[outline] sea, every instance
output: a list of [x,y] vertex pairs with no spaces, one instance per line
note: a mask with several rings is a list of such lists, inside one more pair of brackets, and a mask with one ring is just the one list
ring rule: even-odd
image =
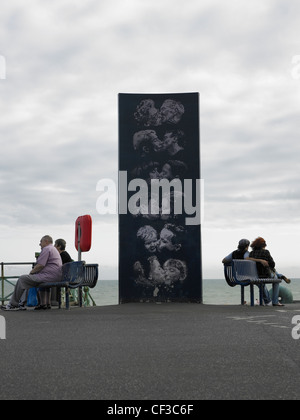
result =
[[[239,286],[232,288],[226,283],[225,279],[203,279],[203,303],[210,305],[239,305],[241,293]],[[118,280],[104,280],[100,278],[95,288],[90,290],[90,293],[97,306],[118,305],[119,299]],[[292,279],[290,286],[283,282],[281,283],[281,287],[285,287],[291,291],[294,299],[294,301],[300,301],[300,278]],[[7,266],[5,269],[5,276],[15,276],[17,277],[24,272],[24,267],[13,267]],[[13,290],[13,285],[16,280],[14,279],[8,279],[13,283],[11,285],[5,282],[4,292],[7,297]],[[245,300],[250,303],[250,288],[245,288]],[[255,294],[256,299],[259,299],[259,293],[258,288],[255,287]],[[272,285],[268,285],[268,289],[272,289]],[[26,272],[28,271],[28,267],[26,267]]]
[[[225,280],[221,279],[211,279],[207,280],[203,280],[203,303],[211,305],[240,305],[241,291],[239,286],[232,288],[228,286]],[[118,304],[118,280],[99,280],[95,289],[90,290],[91,295],[97,305],[97,306],[116,305]],[[293,295],[294,301],[300,301],[300,279],[292,279],[291,285],[282,282],[282,287],[289,289]],[[245,300],[250,303],[250,288],[245,288]],[[258,288],[255,288],[255,295],[256,299],[259,299],[259,295]],[[269,285],[269,290],[273,287]]]

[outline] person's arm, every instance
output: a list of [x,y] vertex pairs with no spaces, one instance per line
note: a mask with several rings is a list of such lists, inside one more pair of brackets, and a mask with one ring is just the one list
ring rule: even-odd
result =
[[32,269],[30,273],[31,275],[33,274],[37,274],[41,272],[44,268],[44,266],[40,264],[36,264],[34,268]]
[[231,263],[233,258],[232,257],[232,253],[230,254],[222,260],[223,265],[224,264],[228,264]]
[[263,266],[268,267],[269,265],[268,261],[261,259],[259,259],[248,257],[244,259],[249,260],[251,260],[255,262],[261,263]]
[[272,257],[269,251],[265,251],[267,252],[269,265],[271,268],[271,269],[275,269],[275,264],[276,266],[275,262]]
[[41,272],[46,266],[48,262],[49,254],[50,250],[49,247],[44,247],[46,248],[43,248],[41,253],[38,258],[34,267],[30,273],[31,274],[37,274]]

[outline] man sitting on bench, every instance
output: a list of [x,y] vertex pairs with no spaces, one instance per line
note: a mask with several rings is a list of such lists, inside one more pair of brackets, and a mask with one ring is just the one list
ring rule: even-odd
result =
[[25,304],[19,303],[24,292],[24,291],[34,287],[38,287],[44,283],[53,282],[60,282],[62,279],[62,261],[59,252],[53,245],[53,239],[47,235],[41,239],[40,244],[42,251],[35,266],[32,270],[29,275],[22,275],[16,283],[15,289],[10,301],[6,306],[2,306],[1,309],[8,311],[21,310],[26,310]]

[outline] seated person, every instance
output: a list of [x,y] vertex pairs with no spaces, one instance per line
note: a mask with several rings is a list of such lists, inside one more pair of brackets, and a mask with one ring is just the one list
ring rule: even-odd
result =
[[263,266],[257,265],[258,274],[260,278],[266,278],[270,277],[272,278],[275,276],[280,279],[284,280],[288,285],[292,281],[282,274],[278,273],[275,269],[275,263],[270,253],[266,248],[267,245],[265,240],[259,236],[251,245],[253,249],[250,254],[250,259],[261,262],[261,261],[265,261],[269,264],[263,264]]
[[268,267],[268,262],[262,259],[252,258],[250,258],[249,245],[250,247],[250,241],[246,239],[243,239],[239,241],[239,242],[237,250],[233,251],[233,252],[223,259],[222,263],[225,264],[231,263],[233,259],[243,259],[252,260],[261,264]]
[[[287,283],[292,282],[283,275],[278,273],[275,269],[275,262],[272,257],[270,253],[266,248],[267,246],[266,241],[262,237],[258,237],[255,241],[252,242],[251,247],[253,249],[250,254],[250,258],[257,258],[262,259],[268,262],[268,268],[266,265],[262,266],[259,264],[257,264],[257,268],[258,274],[260,278],[274,278],[283,279]],[[279,283],[273,283],[273,306],[284,306],[279,301]]]
[[[38,290],[38,294],[39,304],[35,309],[36,310],[40,310],[51,309],[51,296],[53,299],[55,305],[56,297],[56,287],[51,288],[44,288],[40,287]],[[56,248],[60,255],[62,262],[63,265],[67,263],[73,262],[73,260],[66,250],[66,241],[63,239],[57,239],[54,246]]]
[[247,239],[243,239],[239,241],[238,248],[222,260],[223,265],[224,264],[228,264],[231,263],[233,259],[246,259],[248,258],[250,253],[249,253],[248,249],[250,245],[250,241],[247,240]]
[[35,266],[31,271],[29,275],[22,275],[18,280],[15,287],[14,292],[8,304],[0,308],[7,311],[18,310],[26,310],[25,305],[19,302],[25,290],[28,290],[34,287],[38,287],[44,283],[53,282],[58,282],[62,280],[62,263],[60,255],[56,248],[53,245],[53,239],[47,235],[40,240],[41,253],[38,258]]
[[59,239],[55,241],[55,247],[58,251],[60,254],[62,261],[63,264],[73,262],[73,260],[69,254],[66,250],[66,241],[63,239]]
[[[239,241],[239,242],[237,250],[233,251],[233,252],[223,259],[222,263],[227,264],[231,263],[234,259],[243,259],[255,261],[258,265],[260,265],[268,267],[268,262],[266,261],[267,260],[250,257],[249,249],[250,243],[250,241],[246,239],[243,239]],[[265,305],[270,305],[272,301],[269,292],[265,284],[263,294],[263,297]]]

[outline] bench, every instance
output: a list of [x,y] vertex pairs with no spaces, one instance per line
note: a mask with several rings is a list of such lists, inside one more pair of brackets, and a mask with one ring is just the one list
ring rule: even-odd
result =
[[83,282],[79,287],[79,306],[82,307],[82,291],[84,287],[89,287],[87,288],[92,289],[96,287],[98,281],[99,273],[99,265],[97,264],[86,264],[84,268],[84,278]]
[[263,291],[266,284],[281,283],[282,279],[272,278],[259,278],[257,270],[256,262],[249,260],[234,260],[230,263],[224,265],[224,273],[227,284],[232,287],[239,285],[241,286],[241,304],[244,305],[245,287],[250,286],[251,306],[254,306],[254,285],[259,286],[259,301],[260,305],[263,305]]
[[70,301],[69,296],[70,289],[79,289],[79,306],[82,307],[82,288],[85,287],[94,288],[98,281],[98,274],[99,270],[98,268],[98,264],[86,264],[84,261],[74,262],[68,263],[63,265],[62,270],[62,282],[44,283],[40,287],[46,288],[57,287],[58,291],[58,297],[59,309],[61,309],[61,289],[65,288],[66,304],[67,311],[70,307]]

